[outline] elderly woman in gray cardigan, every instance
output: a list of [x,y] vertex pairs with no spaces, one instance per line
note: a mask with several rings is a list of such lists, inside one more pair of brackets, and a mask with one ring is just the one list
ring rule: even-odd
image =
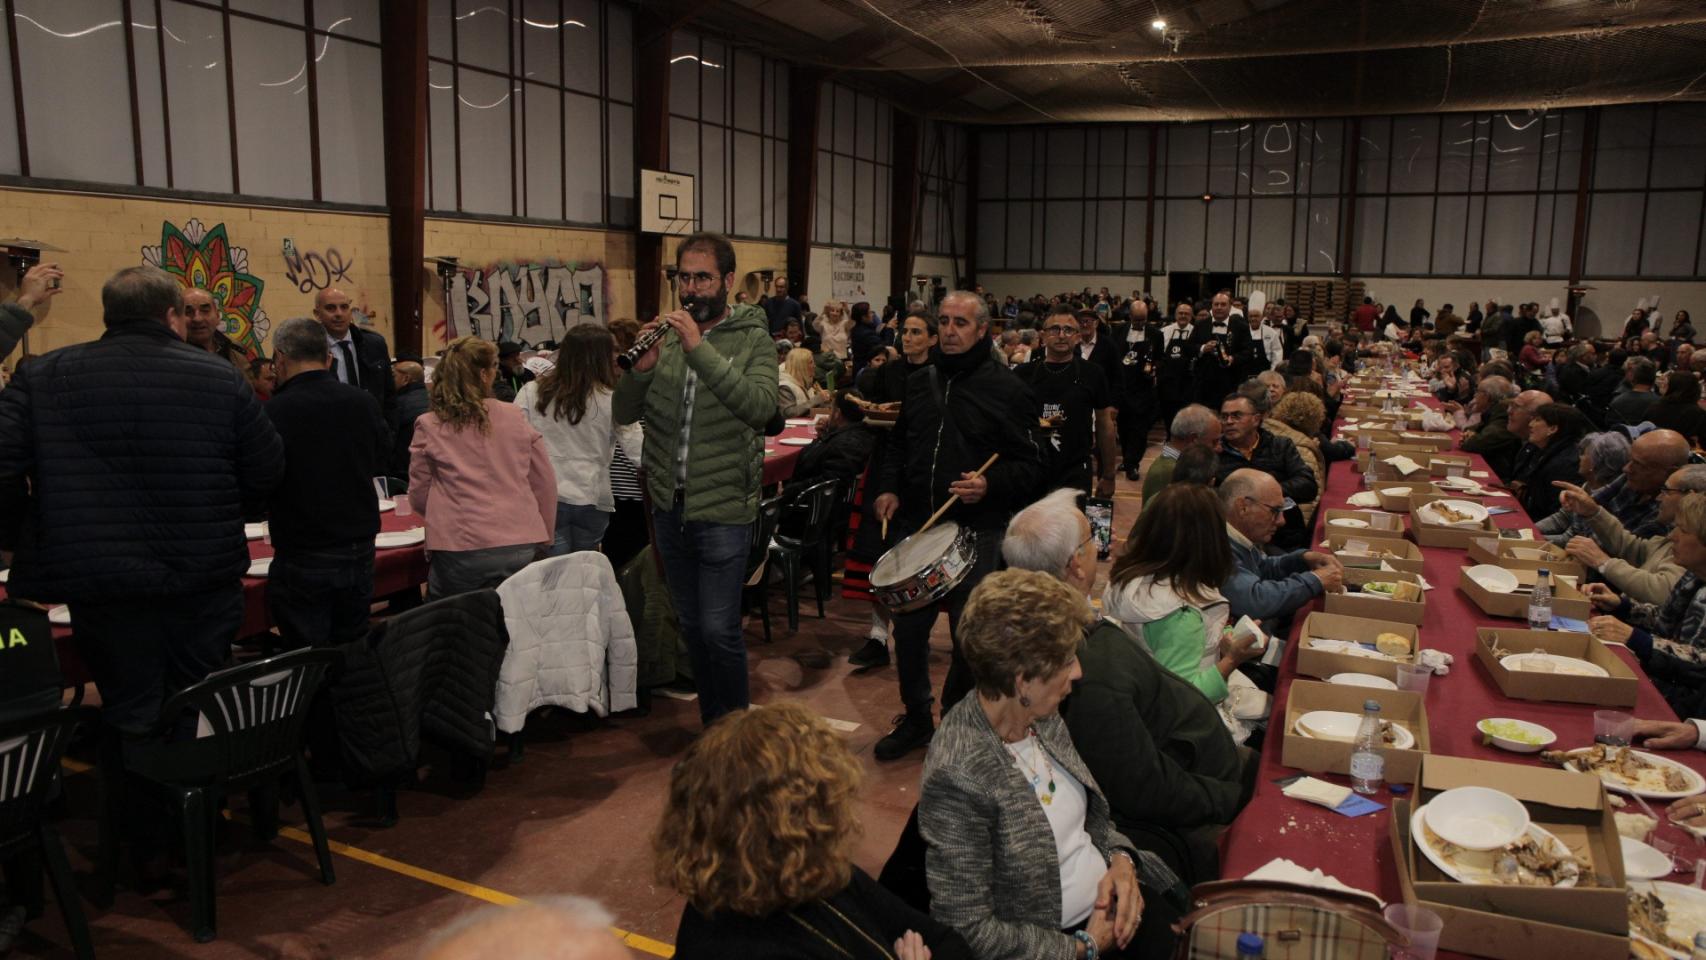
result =
[[959,931],[982,960],[1096,960],[1132,943],[1145,905],[1139,883],[1165,892],[1179,881],[1153,854],[1139,852],[1111,823],[1109,805],[1074,748],[1057,708],[1081,673],[1075,653],[1090,614],[1084,598],[1058,579],[1041,572],[1009,570],[989,575],[970,596],[958,629],[962,652],[974,676],[978,693],[959,702],[944,718],[927,753],[918,819],[927,844],[926,867],[933,916]]

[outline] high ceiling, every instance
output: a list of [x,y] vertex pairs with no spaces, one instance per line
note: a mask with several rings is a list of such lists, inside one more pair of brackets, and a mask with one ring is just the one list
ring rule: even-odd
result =
[[976,123],[1209,119],[1526,109],[1653,100],[1706,100],[1706,0],[1065,0],[704,0],[691,20],[777,57],[823,66],[850,83],[873,90],[926,116]]

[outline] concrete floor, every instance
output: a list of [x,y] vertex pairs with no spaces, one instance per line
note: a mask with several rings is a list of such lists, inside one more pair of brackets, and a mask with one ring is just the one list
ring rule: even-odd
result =
[[[335,886],[321,886],[297,807],[283,809],[284,834],[264,847],[251,846],[245,828],[233,823],[219,848],[218,941],[198,945],[185,933],[189,904],[175,884],[147,895],[123,888],[111,910],[97,911],[85,901],[99,956],[129,958],[412,958],[433,929],[482,905],[568,892],[596,897],[610,909],[638,956],[669,954],[683,902],[653,881],[648,838],[663,805],[671,766],[698,728],[697,704],[658,696],[648,717],[607,721],[552,714],[530,720],[524,760],[508,767],[501,758],[481,791],[456,782],[444,770],[426,769],[419,784],[399,794],[400,823],[385,830],[367,821],[367,797],[338,792],[322,796],[338,874]],[[763,644],[756,620],[747,621],[754,703],[800,700],[827,718],[859,724],[846,738],[865,765],[862,838],[856,860],[874,875],[886,860],[915,802],[923,750],[892,764],[876,764],[870,751],[900,710],[894,669],[853,672],[845,657],[863,643],[870,607],[835,598],[821,621],[807,602],[797,635],[787,634],[783,600],[772,591],[773,644]],[[80,877],[85,879],[95,844],[93,775],[68,775],[66,813],[60,825]],[[45,916],[31,923],[11,956],[60,958],[73,956],[51,899]],[[1115,538],[1122,539],[1137,515],[1137,485],[1121,478],[1116,502]],[[949,660],[945,617],[933,635],[932,669],[938,691]]]

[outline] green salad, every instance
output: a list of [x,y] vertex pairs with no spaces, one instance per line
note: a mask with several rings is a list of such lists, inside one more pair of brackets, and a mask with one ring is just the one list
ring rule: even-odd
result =
[[1546,739],[1514,721],[1506,720],[1483,720],[1478,725],[1478,729],[1489,736],[1509,741],[1532,745],[1544,743]]

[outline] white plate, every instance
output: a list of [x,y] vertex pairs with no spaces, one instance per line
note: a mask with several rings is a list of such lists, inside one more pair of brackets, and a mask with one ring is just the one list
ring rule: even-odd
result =
[[1620,837],[1626,877],[1629,881],[1654,880],[1667,876],[1673,871],[1673,864],[1666,855],[1648,844],[1630,837]]
[[[1706,779],[1690,768],[1662,756],[1632,749],[1632,754],[1660,766],[1674,768],[1681,771],[1689,780],[1685,790],[1669,791],[1653,789],[1638,789],[1630,786],[1621,780],[1608,777],[1602,774],[1600,778],[1608,790],[1651,800],[1674,800],[1692,796],[1706,790]],[[1580,772],[1572,761],[1564,763],[1564,768],[1576,772]]]
[[[1610,675],[1603,667],[1582,659],[1536,652],[1517,654],[1504,658],[1501,662],[1505,669],[1526,672],[1554,673],[1569,676],[1580,676],[1606,678]],[[1540,663],[1550,665],[1551,669],[1537,668]]]
[[252,561],[245,575],[250,577],[263,578],[269,576],[272,557],[256,558]]
[[1479,489],[1481,485],[1476,481],[1467,477],[1446,477],[1434,481],[1435,485],[1445,489],[1465,491]]
[[60,625],[69,625],[71,622],[71,615],[67,605],[60,605],[48,609],[48,618],[50,623]]
[[378,502],[378,508],[380,512],[390,511],[395,509],[395,501],[391,499],[380,499]]
[[[1412,837],[1417,847],[1440,870],[1458,882],[1474,884],[1491,882],[1494,852],[1463,851],[1450,860],[1440,853],[1427,838],[1425,823],[1426,804],[1415,810],[1412,817]],[[1554,853],[1568,853],[1568,847],[1553,834],[1538,825],[1530,824],[1527,834],[1549,844]],[[1560,888],[1574,887],[1577,879],[1570,878],[1556,885]]]
[[[1319,710],[1307,713],[1299,717],[1296,723],[1297,732],[1306,737],[1352,743],[1362,720],[1362,714],[1339,711]],[[1411,749],[1415,744],[1414,734],[1400,725],[1393,724],[1395,742],[1390,745],[1391,749]]]
[[1354,507],[1376,508],[1380,506],[1379,495],[1374,491],[1360,491],[1347,498],[1347,504]]
[[425,532],[424,527],[416,527],[409,530],[380,532],[375,539],[375,546],[380,549],[402,547],[424,542]]
[[[1428,522],[1450,526],[1478,526],[1486,520],[1489,515],[1486,507],[1478,503],[1456,499],[1434,501],[1419,508],[1428,514]],[[1440,507],[1447,507],[1457,512],[1469,515],[1469,519],[1454,522],[1445,519],[1436,512]]]
[[8,582],[9,578],[9,568],[5,570],[0,570],[0,584],[4,584]]
[[1351,672],[1340,672],[1327,679],[1329,683],[1378,689],[1391,690],[1397,690],[1396,684],[1382,677],[1366,674]]
[[[1490,739],[1494,746],[1514,753],[1535,753],[1546,748],[1556,741],[1556,734],[1542,725],[1512,718],[1502,718],[1496,717],[1483,719],[1477,723],[1477,730]],[[1493,723],[1514,724],[1526,733],[1540,738],[1540,742],[1530,743],[1520,740],[1500,736],[1490,731],[1486,725]]]
[[1501,594],[1509,594],[1515,592],[1519,585],[1518,579],[1514,573],[1504,568],[1490,564],[1480,564],[1467,569],[1467,575],[1484,589],[1492,593]]
[[1369,526],[1368,522],[1359,518],[1354,518],[1342,517],[1330,520],[1329,523],[1332,526],[1355,529],[1365,529]]
[[795,446],[808,446],[813,442],[811,438],[793,437],[784,437],[778,439],[778,443],[782,445]]
[[[1695,933],[1706,928],[1706,891],[1691,886],[1665,881],[1629,882],[1630,891],[1656,893],[1665,904],[1670,920],[1666,932],[1678,942],[1691,943]],[[1652,945],[1676,960],[1688,960],[1689,952],[1661,946],[1631,929],[1631,937]]]
[[815,423],[815,419],[811,418],[790,418],[785,420],[786,426],[810,426]]

